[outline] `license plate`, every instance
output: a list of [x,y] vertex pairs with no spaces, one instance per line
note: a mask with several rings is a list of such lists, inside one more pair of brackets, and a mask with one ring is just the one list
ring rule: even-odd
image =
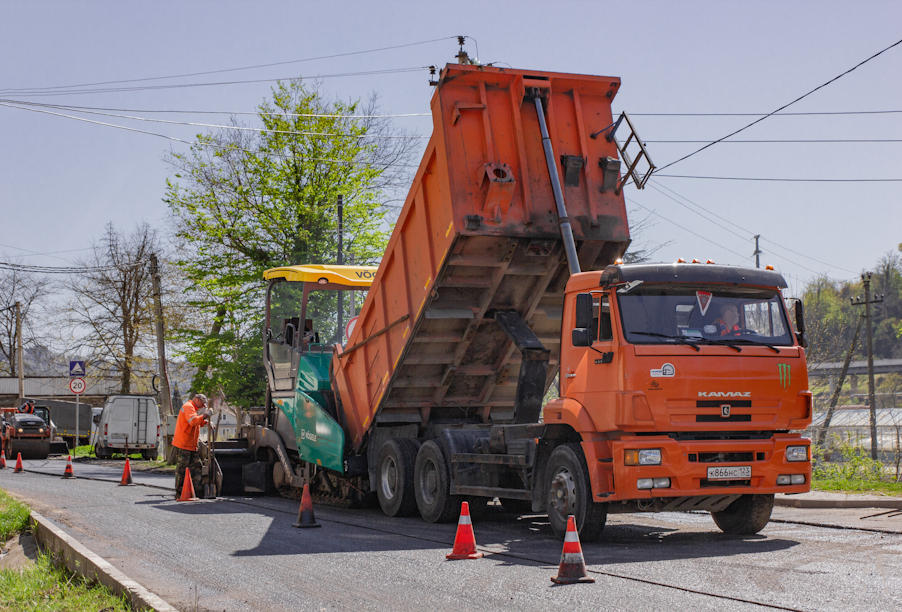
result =
[[707,476],[708,480],[728,480],[747,479],[751,477],[752,473],[751,466],[734,466],[730,467],[707,467]]

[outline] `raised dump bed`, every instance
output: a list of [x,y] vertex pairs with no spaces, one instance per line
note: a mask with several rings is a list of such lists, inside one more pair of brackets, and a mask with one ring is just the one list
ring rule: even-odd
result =
[[521,353],[495,318],[495,312],[516,312],[550,353],[545,390],[558,371],[564,286],[570,276],[537,113],[543,108],[581,270],[601,269],[623,254],[630,240],[623,195],[616,186],[619,165],[616,144],[604,138],[613,123],[611,103],[621,83],[618,78],[565,74],[451,64],[444,69],[432,101],[434,131],[355,328],[343,350],[339,346],[332,358],[333,387],[342,405],[350,444],[359,452],[373,423],[426,426],[436,422],[513,422]]

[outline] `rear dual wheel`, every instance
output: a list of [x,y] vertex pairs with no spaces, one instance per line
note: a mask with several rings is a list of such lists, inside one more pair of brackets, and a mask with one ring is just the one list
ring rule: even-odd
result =
[[377,463],[377,496],[381,507],[384,513],[389,516],[410,516],[416,513],[417,509],[414,488],[414,478],[415,466],[419,444],[413,439],[389,439],[382,446],[379,453]]
[[422,517],[428,522],[447,522],[455,518],[460,510],[463,497],[459,495],[450,495],[450,475],[448,461],[440,445],[430,440],[422,445],[416,457],[414,476],[414,487],[416,503]]

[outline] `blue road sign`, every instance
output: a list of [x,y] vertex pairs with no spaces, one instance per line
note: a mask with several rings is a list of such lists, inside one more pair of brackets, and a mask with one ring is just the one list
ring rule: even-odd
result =
[[70,377],[81,377],[85,376],[86,372],[85,365],[85,361],[69,361],[69,373]]

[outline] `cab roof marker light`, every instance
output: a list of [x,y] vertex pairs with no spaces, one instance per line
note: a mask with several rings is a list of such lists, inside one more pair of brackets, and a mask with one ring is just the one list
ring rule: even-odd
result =
[[696,264],[701,263],[700,260],[696,259],[693,259],[691,263]]
[[677,262],[675,263],[685,263],[685,260],[682,258],[678,258]]
[[774,269],[774,267],[770,265],[768,265],[764,267],[766,268],[764,269],[773,271]]
[[616,265],[622,265],[623,263],[623,259],[621,258],[617,258],[614,263]]
[[715,264],[715,262],[713,260],[709,259],[705,262],[708,264]]

